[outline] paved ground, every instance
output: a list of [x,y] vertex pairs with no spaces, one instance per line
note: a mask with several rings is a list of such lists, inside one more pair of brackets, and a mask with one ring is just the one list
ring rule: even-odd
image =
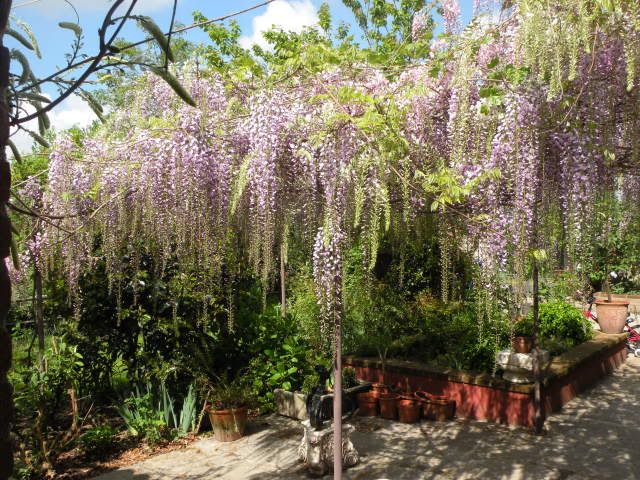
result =
[[[536,437],[523,430],[488,423],[458,421],[446,423],[424,422],[418,425],[405,425],[378,419],[355,419],[356,430],[353,440],[362,457],[359,465],[345,472],[343,478],[351,480],[487,479],[565,479],[569,480],[622,479],[640,479],[640,408],[637,400],[640,393],[640,359],[630,358],[619,370],[547,420],[545,436]],[[305,479],[310,478],[296,459],[296,449],[302,433],[298,423],[275,415],[256,425],[252,434],[236,442],[223,444],[211,439],[200,440],[187,449],[158,456],[135,465],[100,476],[98,480],[205,480],[214,479],[237,480]]]

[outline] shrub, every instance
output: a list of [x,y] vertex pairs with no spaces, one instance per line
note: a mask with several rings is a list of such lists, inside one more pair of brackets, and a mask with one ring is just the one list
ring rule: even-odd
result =
[[78,443],[81,450],[87,454],[105,454],[113,450],[116,444],[116,438],[118,431],[110,425],[100,425],[92,428],[88,430],[78,439]]
[[[541,339],[541,343],[544,347],[548,347],[553,353],[559,353],[559,351],[567,349],[584,342],[592,337],[593,331],[589,321],[578,308],[564,302],[556,301],[541,304],[539,311],[539,332]],[[532,319],[532,312],[529,312],[529,318]]]

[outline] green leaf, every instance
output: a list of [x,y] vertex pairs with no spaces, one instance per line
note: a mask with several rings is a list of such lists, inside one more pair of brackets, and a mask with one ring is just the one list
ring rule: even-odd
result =
[[330,10],[329,6],[327,2],[323,2],[320,6],[318,10],[318,23],[322,29],[326,32],[330,31],[331,25],[331,17]]
[[191,96],[187,91],[181,84],[177,78],[167,71],[161,68],[157,67],[150,67],[151,71],[167,82],[177,95],[186,103],[194,107],[196,106],[196,103]]
[[493,86],[490,86],[486,87],[480,88],[479,93],[480,98],[485,98],[501,96],[504,93],[503,90],[497,87]]
[[141,28],[149,33],[156,41],[160,47],[164,52],[166,56],[169,61],[174,62],[175,60],[173,53],[172,53],[168,39],[164,34],[157,24],[151,18],[147,16],[138,16],[138,24]]
[[14,143],[13,143],[11,139],[7,140],[7,144],[10,148],[13,154],[14,159],[19,163],[22,163],[22,158],[19,151]]
[[287,381],[286,381],[282,383],[282,388],[285,390],[291,390],[291,382]]
[[493,58],[487,65],[487,68],[491,69],[495,67],[499,64],[499,60],[500,61],[498,56],[494,57]]
[[58,24],[61,28],[66,29],[73,31],[76,36],[79,37],[81,36],[83,31],[80,25],[77,24],[72,22],[65,22],[63,21]]

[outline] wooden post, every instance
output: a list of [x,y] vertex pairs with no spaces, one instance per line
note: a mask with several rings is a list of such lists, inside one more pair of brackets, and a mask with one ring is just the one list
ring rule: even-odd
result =
[[9,112],[6,100],[9,83],[10,51],[3,45],[4,34],[6,30],[12,2],[11,0],[0,0],[0,480],[7,480],[12,473],[13,467],[13,455],[10,434],[13,417],[13,391],[7,377],[8,372],[11,368],[12,354],[12,346],[11,337],[7,327],[7,320],[11,299],[11,283],[5,261],[10,254],[11,234],[11,228],[6,206],[9,200],[11,181],[10,166],[7,160],[6,149],[9,136]]

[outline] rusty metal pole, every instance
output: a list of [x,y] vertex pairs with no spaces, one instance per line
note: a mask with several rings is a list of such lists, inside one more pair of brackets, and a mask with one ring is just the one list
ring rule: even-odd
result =
[[7,480],[13,472],[13,454],[10,434],[13,417],[13,391],[8,379],[8,372],[11,368],[12,354],[12,346],[11,337],[7,327],[7,320],[11,299],[11,284],[5,260],[10,255],[11,233],[11,227],[6,205],[9,200],[11,180],[10,166],[7,160],[6,149],[9,136],[9,111],[6,99],[9,82],[10,52],[3,44],[4,33],[7,27],[12,1],[8,0],[0,0],[0,480]]

